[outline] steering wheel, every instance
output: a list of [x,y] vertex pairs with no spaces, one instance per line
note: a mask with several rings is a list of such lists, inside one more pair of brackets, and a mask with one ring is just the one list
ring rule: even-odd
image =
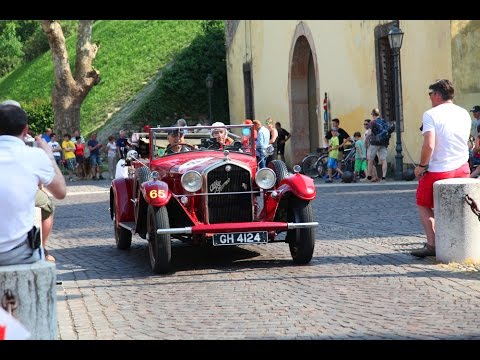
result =
[[169,144],[166,149],[165,152],[165,154],[172,154],[177,153],[177,152],[172,150],[172,147],[175,146],[181,146],[181,148],[179,152],[186,152],[184,151],[182,151],[183,146],[187,147],[188,149],[187,151],[190,151],[195,150],[195,147],[192,145],[185,143],[178,143],[172,146]]

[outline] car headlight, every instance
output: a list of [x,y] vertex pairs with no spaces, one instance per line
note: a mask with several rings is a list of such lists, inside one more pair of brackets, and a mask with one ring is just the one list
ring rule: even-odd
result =
[[269,189],[273,187],[276,181],[276,177],[275,173],[272,169],[268,168],[262,168],[256,173],[256,177],[255,179],[256,183],[260,188],[265,189]]
[[192,170],[191,170],[184,173],[181,178],[181,183],[184,189],[189,192],[195,192],[201,189],[203,181],[200,173],[196,171]]

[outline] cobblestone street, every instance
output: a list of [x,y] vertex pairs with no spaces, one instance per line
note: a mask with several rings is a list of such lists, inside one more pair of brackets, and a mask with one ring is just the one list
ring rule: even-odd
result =
[[469,269],[435,263],[435,258],[417,259],[408,254],[409,250],[421,246],[425,240],[415,205],[416,182],[388,182],[377,184],[318,184],[314,210],[316,219],[320,224],[316,230],[316,245],[313,259],[308,266],[294,266],[286,243],[203,249],[180,246],[172,249],[176,272],[168,275],[153,275],[148,265],[147,242],[134,235],[131,250],[121,251],[116,248],[109,212],[109,181],[69,182],[67,199],[56,202],[55,226],[47,247],[57,260],[58,302],[59,339],[480,339],[480,275],[475,268]]

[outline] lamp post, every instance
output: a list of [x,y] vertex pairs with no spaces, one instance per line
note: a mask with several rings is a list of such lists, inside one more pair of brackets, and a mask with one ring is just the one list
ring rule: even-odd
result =
[[394,94],[395,100],[396,142],[395,169],[394,180],[402,180],[403,176],[403,161],[401,137],[400,116],[400,103],[399,80],[399,55],[404,33],[397,27],[395,26],[391,28],[388,34],[389,44],[393,52],[394,62]]
[[212,122],[212,113],[211,94],[211,90],[213,87],[213,82],[214,80],[212,74],[209,73],[207,76],[206,81],[206,86],[208,90],[208,95],[209,113],[209,118],[208,116],[209,126]]

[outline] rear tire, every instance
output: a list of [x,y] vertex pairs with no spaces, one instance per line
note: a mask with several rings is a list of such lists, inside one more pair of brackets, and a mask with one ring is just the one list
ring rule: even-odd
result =
[[117,248],[121,250],[125,250],[130,248],[131,246],[132,236],[132,232],[120,226],[116,226],[116,200],[114,197],[112,204],[113,209],[112,213],[113,217],[112,218],[113,222],[115,239]]
[[170,228],[168,213],[165,206],[159,207],[154,207],[150,204],[148,208],[147,224],[148,234],[148,245],[150,264],[153,272],[163,274],[169,272],[171,269],[171,234],[157,234],[156,229],[165,229]]
[[319,157],[318,155],[310,154],[305,157],[302,161],[301,165],[302,173],[312,178],[316,178],[318,177],[318,173],[316,168],[315,165]]
[[328,156],[323,156],[319,158],[316,164],[316,166],[317,172],[319,177],[322,178],[327,174],[327,166]]
[[[315,241],[314,228],[310,227],[311,228],[304,228],[288,230],[286,240],[289,244],[290,251],[294,264],[306,264],[310,262],[312,258],[314,250]],[[314,220],[311,204],[307,201],[297,199],[293,199],[289,204],[287,211],[287,218],[288,222],[298,223],[303,222],[313,222]]]

